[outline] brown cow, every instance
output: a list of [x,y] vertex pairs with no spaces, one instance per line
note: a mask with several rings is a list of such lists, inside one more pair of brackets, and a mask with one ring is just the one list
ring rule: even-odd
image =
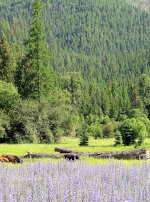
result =
[[10,161],[6,158],[2,156],[0,156],[0,162],[6,161],[4,162],[8,162]]
[[5,158],[7,158],[9,162],[16,163],[23,163],[23,161],[19,159],[19,157],[12,155],[1,155]]

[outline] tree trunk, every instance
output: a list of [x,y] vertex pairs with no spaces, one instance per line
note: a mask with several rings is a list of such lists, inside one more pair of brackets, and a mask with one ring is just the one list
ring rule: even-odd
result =
[[148,159],[150,157],[149,154],[149,150],[145,148],[141,149],[126,150],[122,151],[110,151],[100,152],[102,151],[96,152],[82,152],[74,150],[63,148],[55,148],[55,151],[57,151],[61,153],[73,153],[81,155],[81,154],[84,155],[91,156],[97,158],[106,158],[123,159]]
[[55,147],[55,152],[66,153],[70,153],[79,154],[83,154],[86,152],[76,151],[78,150],[73,150],[65,148],[63,148]]
[[77,154],[73,153],[69,153],[69,155],[68,157],[68,153],[57,154],[51,153],[50,154],[46,153],[35,153],[28,151],[27,152],[28,154],[21,156],[19,157],[22,158],[31,158],[29,159],[36,158],[43,158],[41,157],[47,158],[51,158],[58,159],[64,157],[65,158],[69,158],[70,156],[71,160],[72,158],[77,159],[79,159],[79,156]]
[[56,146],[55,151],[60,152],[60,154],[56,154],[52,153],[48,154],[49,153],[35,153],[28,151],[26,152],[29,154],[25,155],[19,157],[22,158],[43,158],[41,157],[48,158],[55,158],[59,159],[60,158],[65,157],[69,154],[73,154],[71,155],[75,157],[82,155],[84,155],[91,156],[97,158],[106,158],[123,159],[143,159],[148,159],[150,158],[149,154],[149,150],[145,148],[141,149],[126,150],[122,151],[110,151],[100,152],[102,151],[96,152],[82,152],[80,151],[63,148],[59,148],[57,147]]
[[48,158],[57,158],[57,159],[65,156],[63,155],[65,154],[57,154],[49,153],[51,154],[45,153],[35,153],[28,151],[27,152],[28,154],[21,156],[19,157],[22,158],[43,158],[41,157]]

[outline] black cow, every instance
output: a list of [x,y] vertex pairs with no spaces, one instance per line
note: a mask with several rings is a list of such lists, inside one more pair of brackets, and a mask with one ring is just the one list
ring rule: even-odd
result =
[[80,159],[78,155],[77,154],[67,153],[68,154],[64,154],[65,159],[72,160],[73,161],[77,159]]

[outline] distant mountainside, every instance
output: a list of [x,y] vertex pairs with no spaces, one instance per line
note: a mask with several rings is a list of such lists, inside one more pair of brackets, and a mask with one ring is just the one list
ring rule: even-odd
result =
[[150,11],[150,0],[127,0],[133,4],[133,5],[138,6],[142,8],[144,10]]
[[[48,51],[51,56],[51,64],[54,70],[61,72],[72,71],[77,71],[81,72],[84,78],[90,80],[94,79],[98,82],[102,80],[106,81],[115,77],[119,80],[133,80],[145,72],[149,72],[150,32],[150,15],[147,13],[142,11],[138,8],[131,6],[123,0],[76,0],[72,1],[64,0],[44,0],[45,7],[43,20],[46,27],[47,41],[47,45]],[[31,9],[31,1],[27,0],[1,0],[0,5],[0,33],[4,32],[6,34],[8,41],[14,45],[19,53],[19,50],[23,51],[23,42],[28,36],[28,32],[30,23]]]

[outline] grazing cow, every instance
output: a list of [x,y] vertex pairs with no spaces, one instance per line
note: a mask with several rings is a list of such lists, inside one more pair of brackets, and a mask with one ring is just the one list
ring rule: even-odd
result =
[[0,156],[0,162],[6,161],[4,162],[8,162],[10,161],[6,158],[2,156]]
[[1,155],[5,158],[7,158],[9,162],[16,163],[23,163],[23,161],[19,159],[19,157],[12,155]]
[[67,153],[68,154],[64,154],[65,159],[72,160],[74,161],[75,159],[79,159],[79,156],[77,154]]

